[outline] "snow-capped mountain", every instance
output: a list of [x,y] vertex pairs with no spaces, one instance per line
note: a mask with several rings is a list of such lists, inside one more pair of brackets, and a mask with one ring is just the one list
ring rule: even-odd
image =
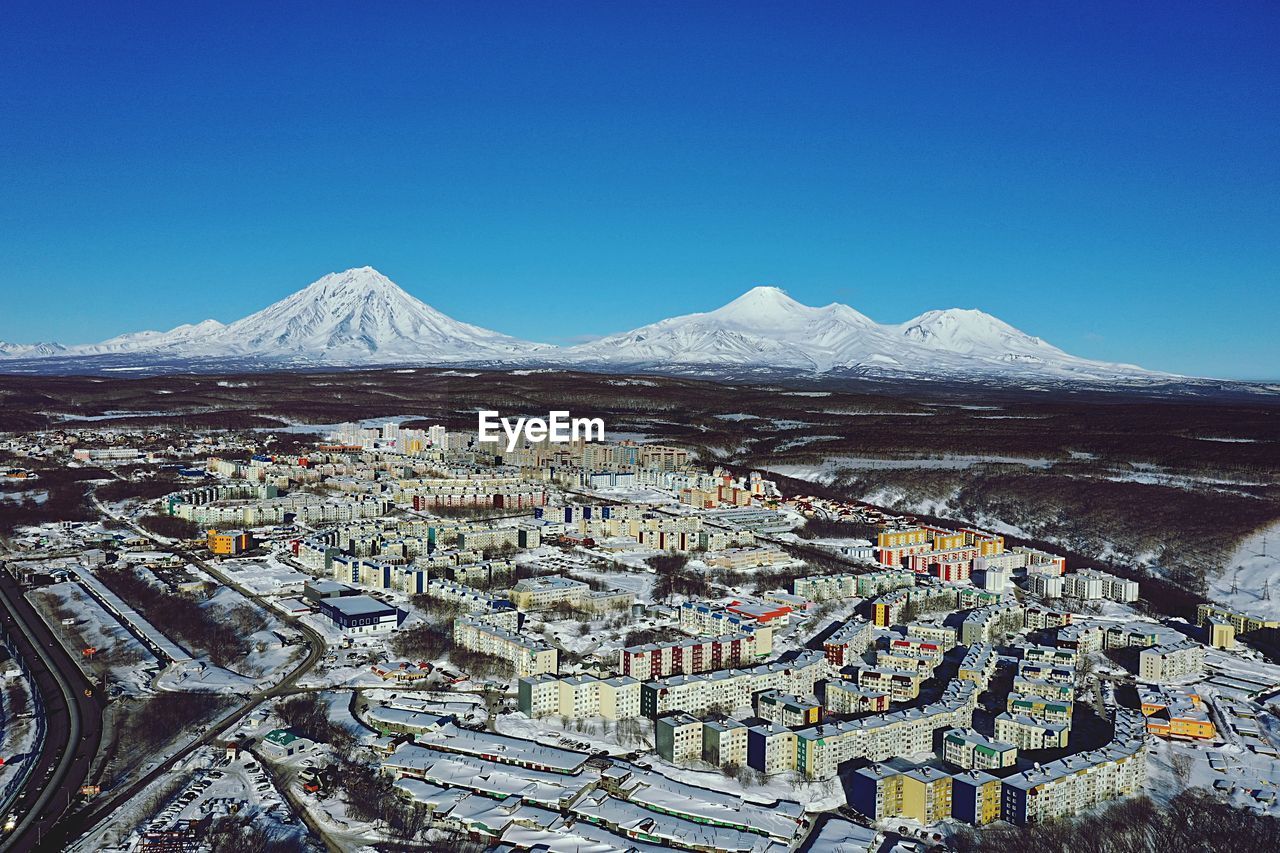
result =
[[57,343],[51,342],[39,342],[32,344],[17,344],[0,341],[0,358],[35,358],[59,355],[66,351],[65,347]]
[[454,360],[516,356],[548,348],[452,319],[404,291],[370,266],[325,276],[297,293],[215,332],[199,345],[218,354],[281,357],[313,357],[332,363],[385,363],[389,360]]
[[881,325],[841,303],[816,308],[801,304],[776,287],[757,287],[717,310],[672,318],[564,350],[559,356],[567,361],[597,365],[694,365],[786,368],[871,375],[906,374],[919,376],[954,375],[987,376],[1033,374],[1091,380],[1115,376],[1155,375],[1129,365],[1117,365],[1076,358],[981,311],[956,309],[928,312],[902,325]]
[[[329,275],[256,313],[226,325],[215,320],[179,326],[167,332],[149,331],[125,334],[97,344],[67,347],[53,354],[74,357],[120,355],[166,359],[211,360],[244,359],[264,363],[349,365],[496,359],[507,359],[548,349],[548,345],[527,342],[453,319],[415,298],[370,266]],[[35,354],[19,350],[9,358],[30,358]]]
[[[561,355],[567,360],[589,363],[646,363],[766,366],[824,372],[835,365],[836,351],[851,337],[878,335],[878,325],[847,306],[835,304],[819,309],[801,304],[776,287],[755,287],[726,305],[711,312],[684,315],[566,349]],[[887,338],[884,342],[886,350],[892,349]]]
[[675,317],[573,347],[561,348],[524,341],[452,319],[414,297],[369,266],[331,274],[256,313],[227,324],[212,320],[168,330],[127,333],[97,344],[65,347],[58,344],[0,344],[0,357],[11,370],[77,372],[83,369],[266,369],[295,366],[473,363],[514,363],[600,370],[653,370],[724,375],[757,373],[764,370],[872,378],[971,379],[1016,382],[1166,382],[1180,379],[1131,366],[1079,359],[982,311],[959,309],[929,311],[903,324],[881,324],[840,303],[815,308],[800,303],[776,287],[756,287],[716,310]]

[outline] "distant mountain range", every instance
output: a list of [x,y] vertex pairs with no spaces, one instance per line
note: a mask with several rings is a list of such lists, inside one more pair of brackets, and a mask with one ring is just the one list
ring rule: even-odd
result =
[[806,306],[776,287],[756,287],[716,311],[679,316],[568,348],[525,341],[453,319],[415,298],[373,268],[365,267],[328,275],[269,307],[227,325],[212,319],[163,332],[147,331],[125,334],[96,344],[71,346],[54,343],[19,345],[0,342],[0,372],[95,372],[100,370],[275,369],[294,367],[419,366],[454,364],[542,366],[612,371],[658,370],[668,372],[758,375],[763,370],[821,375],[1008,382],[1169,383],[1181,378],[1132,366],[1075,357],[984,312],[968,309],[932,310],[902,324],[879,324],[846,305]]

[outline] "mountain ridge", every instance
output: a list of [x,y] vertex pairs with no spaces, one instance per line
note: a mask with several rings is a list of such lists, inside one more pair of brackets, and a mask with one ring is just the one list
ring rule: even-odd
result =
[[1078,358],[979,309],[930,310],[900,324],[881,324],[840,302],[817,306],[804,305],[776,286],[756,286],[714,310],[676,316],[574,346],[560,347],[523,340],[454,319],[413,296],[371,266],[330,273],[255,313],[229,323],[207,320],[164,331],[127,332],[96,344],[72,346],[50,343],[26,345],[0,343],[0,363],[21,362],[37,373],[42,359],[65,361],[110,356],[126,370],[131,363],[235,360],[262,366],[367,366],[383,364],[528,363],[595,369],[651,368],[694,371],[711,368],[719,372],[771,370],[918,378],[991,378],[1105,382],[1116,379],[1169,381],[1181,378],[1132,366]]

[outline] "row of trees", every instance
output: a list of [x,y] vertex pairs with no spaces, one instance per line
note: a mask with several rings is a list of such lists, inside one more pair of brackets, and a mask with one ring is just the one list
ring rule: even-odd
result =
[[334,723],[330,717],[326,703],[314,694],[309,693],[289,697],[276,704],[275,711],[288,728],[300,735],[318,743],[329,743],[339,755],[347,755],[355,745],[355,736],[347,729]]
[[1165,809],[1159,808],[1146,797],[1121,800],[1086,819],[1053,821],[1021,828],[1003,825],[981,830],[968,830],[951,839],[953,848],[961,853],[1169,853],[1187,851],[1210,853],[1221,850],[1250,851],[1280,850],[1280,819],[1237,808],[1201,789],[1190,789],[1177,794]]
[[98,573],[99,579],[129,604],[139,610],[146,619],[166,633],[197,649],[205,650],[214,663],[224,666],[248,654],[249,646],[244,629],[253,626],[247,615],[223,611],[210,613],[192,598],[171,592],[147,581],[129,567],[106,567]]

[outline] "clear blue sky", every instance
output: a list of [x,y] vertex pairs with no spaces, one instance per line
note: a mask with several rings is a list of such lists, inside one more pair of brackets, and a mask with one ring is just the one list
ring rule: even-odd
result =
[[979,307],[1079,355],[1201,375],[1280,378],[1280,3],[639,3],[119,4],[10,0],[0,11],[0,340],[88,342],[126,331],[243,316],[331,271],[369,263],[449,315],[527,338],[563,343],[721,304],[754,284],[776,284],[810,305],[842,300],[882,322],[899,322],[929,308]]

